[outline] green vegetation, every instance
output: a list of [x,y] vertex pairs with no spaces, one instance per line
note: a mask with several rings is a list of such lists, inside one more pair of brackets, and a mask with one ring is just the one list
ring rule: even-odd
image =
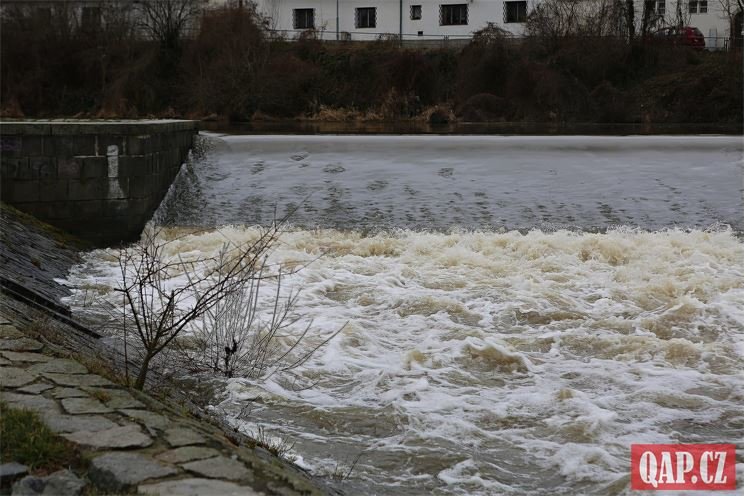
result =
[[3,463],[14,461],[28,466],[33,469],[51,472],[61,468],[79,465],[81,459],[75,445],[58,436],[45,426],[35,413],[29,411],[12,408],[0,401],[0,454]]

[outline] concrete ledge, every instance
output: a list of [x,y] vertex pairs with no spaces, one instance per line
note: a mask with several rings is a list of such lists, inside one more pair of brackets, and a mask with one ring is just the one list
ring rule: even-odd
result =
[[90,120],[63,119],[40,120],[6,120],[0,121],[0,135],[74,135],[107,134],[147,134],[180,131],[198,131],[198,121],[169,119],[161,120]]

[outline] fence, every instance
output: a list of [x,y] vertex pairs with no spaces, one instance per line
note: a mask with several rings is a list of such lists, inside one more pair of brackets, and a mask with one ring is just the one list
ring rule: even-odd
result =
[[[362,43],[374,41],[399,43],[404,46],[425,48],[462,47],[468,44],[472,39],[471,35],[410,34],[406,33],[401,37],[396,33],[361,31],[340,31],[337,39],[336,31],[320,30],[316,31],[308,30],[271,30],[268,31],[270,39],[294,41],[304,37],[314,39],[328,43]],[[515,40],[521,38],[515,36]]]
[[[294,30],[266,29],[270,39],[279,40],[295,41],[302,38],[316,39],[325,43],[355,43],[375,41],[384,41],[398,43],[404,47],[419,48],[459,48],[465,46],[471,42],[474,34],[464,35],[450,35],[415,33],[404,33],[401,37],[396,33],[361,31],[340,31],[337,39],[337,32],[330,30]],[[705,46],[707,51],[727,51],[731,49],[742,49],[743,43],[743,37],[734,38],[719,36],[705,36]],[[504,39],[516,43],[520,43],[529,37],[521,34],[503,33]]]

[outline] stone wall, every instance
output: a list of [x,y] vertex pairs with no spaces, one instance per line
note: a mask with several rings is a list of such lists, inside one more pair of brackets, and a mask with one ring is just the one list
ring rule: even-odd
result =
[[97,121],[63,120],[40,121],[27,120],[0,122],[1,200],[50,224],[97,245],[108,245],[137,239],[142,229],[160,203],[187,156],[198,128],[195,121],[166,120],[160,121]]

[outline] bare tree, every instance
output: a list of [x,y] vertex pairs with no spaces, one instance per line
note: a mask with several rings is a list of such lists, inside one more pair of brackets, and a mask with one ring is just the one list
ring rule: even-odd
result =
[[499,27],[494,23],[488,22],[485,27],[473,33],[472,41],[474,44],[485,45],[498,45],[504,43],[504,41],[513,37],[512,33]]
[[263,20],[251,4],[244,7],[222,8],[212,9],[203,16],[195,41],[185,55],[185,71],[191,83],[188,93],[191,105],[202,112],[233,116],[244,119],[255,111],[255,88],[258,83],[258,75],[269,57],[269,48],[264,36],[262,25]]
[[670,26],[681,27],[690,25],[691,21],[691,15],[689,11],[688,0],[675,0],[674,9],[667,15],[663,21],[665,25]]
[[542,38],[555,46],[561,38],[582,36],[583,37],[598,37],[618,34],[619,19],[620,13],[618,3],[612,0],[545,0],[536,6],[528,17],[526,24],[526,32],[531,36],[536,36]]
[[636,15],[635,10],[634,0],[621,0],[618,5],[620,14],[619,23],[621,28],[620,29],[625,35],[629,44],[633,43],[636,33],[636,24],[635,19]]
[[186,30],[192,28],[199,17],[205,4],[205,0],[144,0],[139,3],[140,25],[143,30],[160,43],[163,48],[174,49],[178,47]]
[[280,10],[279,0],[270,0],[267,2],[268,10],[265,19],[266,26],[271,32],[275,32],[277,29],[279,24]]
[[114,3],[110,4],[104,4],[101,10],[101,16],[106,36],[111,43],[127,43],[132,39],[134,29],[133,10],[130,4],[124,3]]
[[718,0],[724,18],[728,20],[729,28],[729,35],[731,39],[735,39],[742,40],[743,18],[743,0]]
[[[163,351],[192,324],[216,306],[224,299],[242,291],[250,281],[260,278],[265,259],[280,234],[278,224],[264,230],[255,241],[238,246],[226,244],[218,257],[198,257],[190,259],[168,256],[166,252],[173,241],[162,239],[155,230],[146,230],[139,242],[121,249],[118,258],[122,279],[117,291],[122,294],[125,303],[124,324],[131,323],[137,337],[141,355],[141,365],[134,385],[135,389],[143,389],[152,360]],[[176,275],[184,275],[183,283],[177,284],[171,279]]]
[[[312,325],[312,320],[297,335],[291,336],[286,332],[300,320],[292,312],[300,291],[291,292],[286,298],[281,296],[283,276],[299,271],[302,266],[297,266],[287,273],[280,265],[276,274],[271,273],[264,258],[254,269],[252,277],[242,279],[237,289],[226,295],[205,313],[200,321],[193,323],[190,343],[180,349],[187,365],[195,371],[211,371],[227,377],[266,378],[278,372],[289,372],[301,365],[316,351],[339,333],[340,329],[323,338],[308,351],[300,351],[299,346],[305,339]],[[261,311],[260,294],[266,285],[274,285],[272,303],[263,316]],[[217,266],[223,265],[226,258],[230,256],[230,250],[226,244],[217,256]],[[200,293],[201,289],[195,287],[196,293]]]

